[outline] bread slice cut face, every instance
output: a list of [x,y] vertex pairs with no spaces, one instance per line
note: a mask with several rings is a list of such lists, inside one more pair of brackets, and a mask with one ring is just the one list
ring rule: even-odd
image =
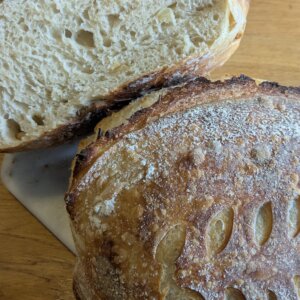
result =
[[283,87],[269,81],[258,84],[252,79],[243,76],[224,81],[211,82],[204,79],[198,79],[188,83],[156,92],[138,100],[125,109],[100,123],[93,139],[81,150],[76,159],[69,191],[66,197],[66,201],[78,254],[74,280],[74,289],[79,299],[232,299],[299,299],[300,247],[300,89]]
[[201,74],[206,74],[226,61],[238,46],[245,27],[249,0],[195,0],[191,1],[155,0],[132,1],[118,0],[43,1],[23,0],[13,1],[5,0],[0,3],[0,151],[13,151],[47,146],[65,141],[90,130],[103,116],[103,110],[117,101],[131,99],[151,89],[163,86]]

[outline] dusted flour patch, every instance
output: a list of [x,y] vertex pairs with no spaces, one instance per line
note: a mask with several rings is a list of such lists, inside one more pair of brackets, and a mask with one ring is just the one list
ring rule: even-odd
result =
[[115,209],[115,205],[116,199],[115,198],[111,198],[113,199],[105,200],[95,205],[94,210],[95,213],[100,216],[102,215],[107,216],[111,214],[114,210]]

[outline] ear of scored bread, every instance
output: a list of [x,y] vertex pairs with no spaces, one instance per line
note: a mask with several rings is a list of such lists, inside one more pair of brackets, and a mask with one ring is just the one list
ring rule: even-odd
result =
[[72,179],[66,201],[78,254],[74,279],[74,286],[78,299],[238,299],[298,299],[300,284],[300,180],[300,89],[285,87],[269,82],[258,83],[248,77],[242,76],[223,81],[211,82],[202,78],[150,94],[101,122],[93,137],[86,142],[75,160]]
[[237,48],[244,32],[249,4],[249,0],[233,0],[159,1],[131,1],[130,5],[125,1],[110,2],[104,1],[71,1],[56,3],[52,1],[33,1],[15,2],[4,0],[0,4],[3,25],[0,30],[0,39],[6,39],[1,45],[0,66],[5,71],[0,73],[0,152],[11,152],[44,147],[59,144],[90,131],[99,120],[105,116],[107,109],[114,110],[120,101],[133,99],[151,90],[173,85],[199,75],[203,76],[224,63]]

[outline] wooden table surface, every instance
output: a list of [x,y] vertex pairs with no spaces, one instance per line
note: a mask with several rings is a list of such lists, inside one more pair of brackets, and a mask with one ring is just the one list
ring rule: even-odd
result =
[[[49,299],[73,299],[71,287],[72,279],[72,271],[75,260],[74,256],[28,212],[24,208],[0,183],[0,299],[6,300]],[[252,0],[246,33],[239,49],[225,66],[214,73],[214,77],[226,74],[238,74],[242,73],[259,78],[268,79],[288,85],[300,85],[300,0]]]

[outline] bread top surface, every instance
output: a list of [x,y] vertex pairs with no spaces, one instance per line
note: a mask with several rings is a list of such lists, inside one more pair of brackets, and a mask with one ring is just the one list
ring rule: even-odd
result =
[[5,71],[0,73],[0,151],[14,151],[30,148],[37,148],[57,143],[61,143],[79,133],[86,132],[102,117],[101,110],[116,101],[134,98],[152,88],[168,85],[175,80],[206,74],[226,61],[239,45],[245,27],[249,1],[245,0],[147,1],[91,1],[87,0],[58,2],[48,1],[6,1],[0,3],[1,11],[0,42],[1,46],[0,67]]
[[299,242],[300,220],[300,162],[300,89],[285,88],[268,82],[258,85],[252,79],[241,77],[223,82],[211,82],[200,79],[181,86],[156,93],[156,103],[132,116],[125,125],[121,125],[103,136],[98,136],[93,143],[82,151],[78,159],[69,193],[66,198],[78,252],[77,270],[75,280],[79,290],[85,291],[82,295],[102,299],[224,299],[277,299],[297,299],[300,270]]

